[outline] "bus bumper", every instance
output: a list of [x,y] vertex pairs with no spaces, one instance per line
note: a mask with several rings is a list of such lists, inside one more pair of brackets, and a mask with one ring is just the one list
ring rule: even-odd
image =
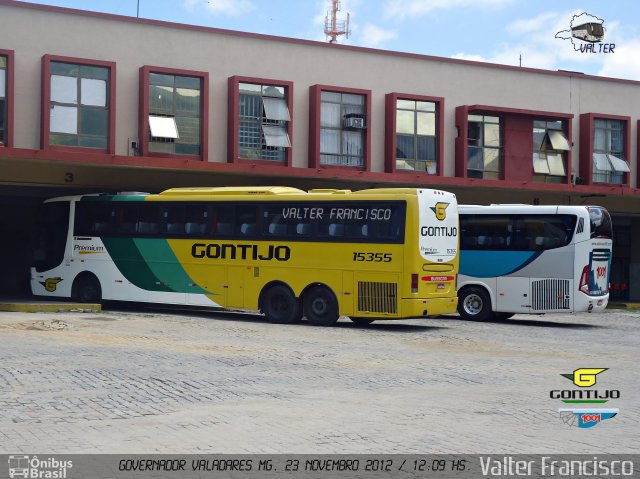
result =
[[453,297],[451,298],[414,299],[405,299],[406,310],[402,312],[404,317],[431,317],[443,314],[449,314],[457,312],[458,297]]

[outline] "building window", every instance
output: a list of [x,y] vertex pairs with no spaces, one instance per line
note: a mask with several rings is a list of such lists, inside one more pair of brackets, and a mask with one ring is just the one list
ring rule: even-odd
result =
[[625,149],[625,132],[626,126],[625,121],[621,120],[594,118],[593,168],[593,182],[616,184],[625,184],[625,173],[629,173],[630,170]]
[[4,146],[8,144],[8,107],[7,103],[8,91],[8,83],[7,79],[8,61],[7,56],[0,56],[0,146]]
[[148,97],[149,101],[148,119],[149,131],[148,151],[154,153],[201,155],[202,81],[200,77],[151,72],[148,77],[149,85]]
[[430,174],[437,174],[436,135],[436,102],[420,101],[396,99],[396,162],[395,166],[396,170],[404,170],[426,172]]
[[366,126],[365,109],[365,95],[327,91],[322,91],[320,97],[321,101],[320,116],[320,165],[327,165],[358,167],[364,167],[365,151],[365,130]]
[[106,150],[109,146],[109,123],[110,69],[106,67],[93,65],[51,61],[49,66],[50,78],[49,119],[49,145],[62,146],[76,146]]
[[287,89],[283,86],[278,86],[262,84],[245,83],[241,82],[239,86],[239,94],[238,153],[240,158],[254,160],[267,160],[283,162],[287,160],[287,151],[291,146],[288,130],[288,125],[291,120],[289,109],[287,103]]
[[476,115],[470,114],[468,117],[468,124],[467,147],[468,152],[467,175],[470,178],[493,179],[500,179],[502,174],[502,144],[501,121],[499,116]]
[[534,120],[533,125],[533,169],[534,173],[533,177],[534,181],[552,183],[566,183],[567,170],[566,165],[566,160],[567,152],[570,148],[563,121],[548,121]]

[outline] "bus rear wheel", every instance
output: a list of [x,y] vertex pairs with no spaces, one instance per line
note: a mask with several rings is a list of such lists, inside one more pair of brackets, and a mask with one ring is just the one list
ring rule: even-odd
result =
[[332,326],[339,320],[339,312],[338,303],[336,298],[332,291],[322,286],[318,286],[305,293],[303,302],[304,308],[304,313],[309,323],[316,326]]
[[73,298],[82,303],[100,303],[102,299],[102,295],[100,283],[96,277],[89,273],[78,276],[75,280],[73,286]]
[[272,322],[282,324],[288,324],[296,322],[301,319],[301,310],[299,302],[291,290],[287,287],[283,285],[276,285],[269,288],[264,294],[262,301],[261,308],[267,319]]
[[461,317],[467,320],[481,321],[485,321],[490,318],[492,314],[491,305],[491,301],[488,294],[483,288],[475,287],[470,287],[462,289],[459,293],[458,310]]

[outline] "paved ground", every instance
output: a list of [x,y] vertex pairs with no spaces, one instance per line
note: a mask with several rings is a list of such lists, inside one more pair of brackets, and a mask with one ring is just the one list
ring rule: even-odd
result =
[[[332,328],[272,325],[255,316],[231,313],[112,310],[95,313],[0,313],[0,453],[289,453],[630,453],[638,451],[640,406],[640,312],[610,311],[597,315],[554,315],[480,324],[451,318],[374,323],[370,328],[357,328],[345,319]],[[583,367],[610,368],[598,377],[598,389],[619,389],[622,397],[605,407],[620,407],[618,416],[588,430],[565,425],[559,416],[560,401],[548,398],[550,389],[576,389],[562,374]]]

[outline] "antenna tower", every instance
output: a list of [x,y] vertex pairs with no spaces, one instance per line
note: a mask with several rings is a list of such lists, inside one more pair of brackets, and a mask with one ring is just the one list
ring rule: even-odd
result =
[[350,36],[349,24],[350,16],[347,12],[346,22],[345,20],[338,21],[337,16],[337,12],[341,11],[341,0],[331,0],[332,6],[331,15],[327,14],[325,18],[325,23],[324,32],[330,43],[336,43],[339,35],[346,35],[346,39]]

